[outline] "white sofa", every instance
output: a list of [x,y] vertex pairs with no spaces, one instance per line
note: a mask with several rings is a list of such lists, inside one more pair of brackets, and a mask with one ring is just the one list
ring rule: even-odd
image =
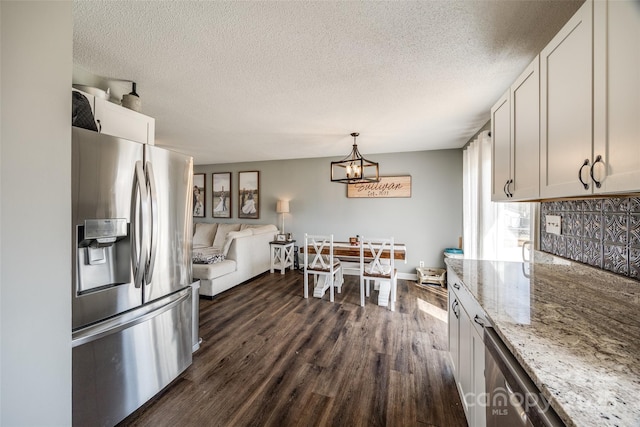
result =
[[[193,277],[200,280],[200,295],[210,298],[220,293],[244,282],[270,269],[270,250],[269,243],[277,232],[277,227],[271,224],[265,225],[218,223],[196,223],[193,241]],[[213,263],[201,263],[206,260]]]

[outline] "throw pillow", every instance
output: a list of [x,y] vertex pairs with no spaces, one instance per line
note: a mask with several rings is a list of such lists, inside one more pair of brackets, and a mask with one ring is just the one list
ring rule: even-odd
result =
[[209,247],[213,245],[214,238],[218,225],[217,223],[195,223],[195,233],[193,237],[193,246]]
[[200,252],[194,252],[193,255],[192,262],[198,264],[211,264],[218,263],[225,260],[225,256],[220,253],[212,254],[208,254]]
[[227,234],[232,231],[238,231],[240,228],[240,224],[233,224],[219,223],[212,246],[220,247],[220,248],[224,247],[225,242]]
[[226,238],[222,252],[225,256],[227,255],[232,242],[235,238],[240,237],[251,236],[252,234],[251,230],[249,229],[244,229],[246,230],[238,231],[232,231],[228,233]]

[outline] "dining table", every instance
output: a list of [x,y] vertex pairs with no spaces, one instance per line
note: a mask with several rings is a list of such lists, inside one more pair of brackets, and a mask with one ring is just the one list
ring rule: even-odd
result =
[[[356,243],[333,241],[333,253],[334,257],[340,259],[344,275],[360,275],[360,244]],[[402,243],[394,243],[394,260],[399,261],[403,261],[406,265],[406,245]],[[328,287],[324,281],[319,281],[314,288],[314,296],[317,295],[321,298]],[[306,247],[302,246],[299,251],[304,257],[304,253],[315,254],[316,250],[311,244]],[[389,259],[391,254],[389,249],[383,249],[380,259]],[[365,249],[364,258],[365,263],[373,259],[372,254]],[[329,255],[330,248],[326,245],[321,252],[322,255]],[[379,245],[373,244],[373,249],[379,249]],[[379,300],[377,305],[387,305]]]

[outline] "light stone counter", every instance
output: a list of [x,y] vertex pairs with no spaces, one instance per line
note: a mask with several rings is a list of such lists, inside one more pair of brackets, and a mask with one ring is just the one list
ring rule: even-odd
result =
[[571,426],[640,426],[640,282],[536,251],[532,263],[466,260],[449,258],[445,261],[484,309],[496,331],[565,423]]

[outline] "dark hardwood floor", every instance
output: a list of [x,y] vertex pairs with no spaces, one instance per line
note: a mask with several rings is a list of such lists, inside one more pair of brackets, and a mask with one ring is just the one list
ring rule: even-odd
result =
[[342,292],[332,304],[327,294],[322,300],[311,297],[307,300],[302,297],[303,275],[294,271],[284,274],[267,274],[228,291],[212,300],[200,299],[200,335],[203,340],[190,367],[166,389],[120,424],[124,426],[376,426],[467,426],[454,382],[447,351],[446,296],[446,290],[435,286],[418,287],[415,282],[399,280],[396,312],[376,305],[377,291],[362,309],[359,304],[359,282],[356,276],[346,276]]

